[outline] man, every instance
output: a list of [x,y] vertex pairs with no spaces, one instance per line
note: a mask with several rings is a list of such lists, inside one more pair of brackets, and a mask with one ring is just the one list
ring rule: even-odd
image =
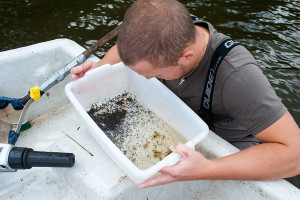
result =
[[[181,144],[177,144],[170,147],[172,151],[182,155],[180,162],[173,166],[166,167],[161,170],[162,174],[139,185],[141,188],[185,180],[270,180],[294,176],[300,173],[300,133],[299,128],[292,117],[276,95],[273,89],[249,52],[243,46],[237,45],[226,55],[219,68],[214,86],[212,102],[213,128],[216,133],[239,148],[243,150],[232,155],[212,160],[208,160],[199,153]],[[221,42],[229,38],[225,35],[218,33],[210,23],[194,20],[194,24],[185,6],[174,0],[138,0],[126,12],[121,30],[118,36],[117,44],[109,50],[104,58],[98,63],[89,61],[71,70],[72,78],[76,79],[81,77],[87,71],[106,63],[114,64],[122,60],[129,68],[148,79],[154,77],[163,79],[167,87],[180,97],[188,106],[198,113],[212,56]]]

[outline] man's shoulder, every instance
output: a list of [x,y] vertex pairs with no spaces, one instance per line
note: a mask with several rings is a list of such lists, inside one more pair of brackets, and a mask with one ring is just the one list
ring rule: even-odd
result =
[[[242,44],[235,47],[231,50],[230,51],[224,59],[224,61],[228,64],[234,69],[236,69],[242,66],[249,64],[253,64],[257,66],[259,66],[258,65],[251,53],[250,53]],[[206,21],[203,21],[195,16],[191,16],[195,25],[199,25],[200,26],[205,27],[209,30],[210,36],[210,40],[208,45],[209,51],[213,54],[218,47],[223,41],[227,39],[231,39],[235,40],[235,38],[231,38],[228,36],[222,33],[217,31],[211,23]],[[239,42],[238,40],[235,41]]]
[[224,59],[224,64],[226,64],[230,66],[233,70],[237,69],[246,65],[253,65],[257,67],[259,66],[255,59],[249,51],[242,45],[238,45],[231,50]]
[[[254,58],[251,54],[244,46],[240,45],[238,45],[231,50],[224,59],[219,68],[216,81],[220,84],[224,86],[226,82],[228,82],[228,77],[234,78],[237,80],[245,80],[243,79],[245,78],[240,76],[242,75],[247,75],[249,79],[255,78],[258,75],[263,75],[264,77],[263,73],[258,64]],[[241,70],[243,72],[241,75]],[[248,72],[251,71],[251,73]],[[255,72],[257,73],[252,73]]]

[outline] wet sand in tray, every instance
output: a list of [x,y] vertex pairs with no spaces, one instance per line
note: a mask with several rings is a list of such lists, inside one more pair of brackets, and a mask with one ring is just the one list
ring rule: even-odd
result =
[[139,104],[134,96],[126,92],[125,92],[117,96],[106,100],[100,105],[94,103],[87,112],[100,128],[123,153],[131,161],[140,169],[146,169],[160,161],[170,153],[169,146],[179,142],[184,143],[188,140],[184,138],[166,123],[159,118],[155,113]]

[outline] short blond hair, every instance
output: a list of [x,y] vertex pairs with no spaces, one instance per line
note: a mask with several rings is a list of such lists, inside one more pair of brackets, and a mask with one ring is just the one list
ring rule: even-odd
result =
[[168,66],[177,65],[179,59],[184,49],[189,45],[195,42],[196,34],[195,27],[189,13],[183,4],[175,0],[138,0],[126,11],[121,29],[117,41],[119,55],[124,64],[130,66],[134,65],[140,61],[147,61],[156,66]]

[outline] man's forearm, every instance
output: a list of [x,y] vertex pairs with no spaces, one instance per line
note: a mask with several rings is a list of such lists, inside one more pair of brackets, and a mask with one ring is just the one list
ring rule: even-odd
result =
[[121,60],[118,53],[117,45],[115,45],[109,49],[105,55],[98,63],[99,66],[106,64],[111,64],[111,65],[121,62]]
[[202,171],[199,179],[229,180],[270,180],[293,176],[297,173],[297,166],[299,166],[299,162],[294,156],[290,156],[291,154],[293,155],[285,145],[276,143],[267,143],[263,144],[254,146],[232,155],[212,160],[206,172]]
[[256,138],[265,143],[258,145],[256,145],[237,153],[229,156],[212,160],[214,168],[212,175],[214,179],[228,179],[251,180],[268,180],[288,177],[300,174],[300,132],[299,128],[288,111],[285,115],[272,125],[255,136]]

